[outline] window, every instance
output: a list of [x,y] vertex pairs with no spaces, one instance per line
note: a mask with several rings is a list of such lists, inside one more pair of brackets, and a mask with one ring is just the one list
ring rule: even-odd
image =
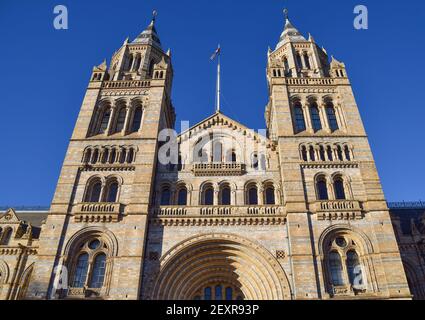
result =
[[320,146],[319,150],[320,160],[322,161],[326,161],[325,150],[323,146]]
[[226,161],[230,163],[235,163],[237,162],[237,158],[236,154],[234,150],[230,150],[227,155],[227,159]]
[[340,254],[337,252],[331,252],[329,256],[329,267],[331,276],[332,284],[335,286],[342,286],[344,285],[343,272],[343,268]]
[[290,70],[288,60],[285,56],[283,60],[284,64],[285,72],[288,72]]
[[141,127],[141,123],[143,114],[143,111],[141,107],[138,107],[134,112],[132,127],[132,132],[137,132],[139,131]]
[[117,121],[115,131],[116,133],[121,132],[124,128],[125,121],[126,117],[126,112],[127,112],[125,107],[122,107],[119,112],[117,117]]
[[97,163],[99,157],[99,153],[98,149],[95,149],[93,153],[93,158],[92,156],[91,163],[93,164]]
[[181,206],[186,206],[187,204],[187,189],[184,187],[180,189],[178,193],[178,205]]
[[333,161],[333,151],[331,146],[328,146],[327,149],[327,153],[328,159],[329,161]]
[[109,162],[111,164],[115,163],[116,159],[116,151],[117,150],[113,149],[111,151]]
[[250,205],[258,205],[258,198],[257,187],[255,186],[250,186],[248,190],[248,200],[247,204]]
[[336,177],[334,180],[334,184],[335,196],[337,200],[346,200],[346,197],[344,189],[344,183],[342,178],[340,177]]
[[358,255],[355,251],[352,250],[347,253],[347,270],[349,278],[350,284],[355,288],[363,285],[363,279],[362,270]]
[[348,161],[351,161],[350,148],[347,146],[344,147],[345,156]]
[[103,253],[99,253],[96,257],[93,264],[92,274],[90,284],[90,288],[100,288],[103,286],[105,273],[106,265],[106,255]]
[[305,64],[307,69],[311,69],[311,66],[309,57],[308,53],[304,53],[304,58]]
[[220,301],[223,300],[223,296],[222,287],[221,285],[217,285],[215,288],[215,299],[216,301]]
[[129,71],[131,71],[131,68],[133,64],[134,59],[132,55],[131,54],[128,58],[127,66],[126,70]]
[[233,300],[233,289],[231,287],[227,287],[226,290],[226,300],[229,301]]
[[109,149],[104,149],[103,154],[102,152],[102,157],[101,162],[102,164],[106,164],[108,162],[109,154]]
[[160,205],[163,206],[169,206],[171,203],[171,192],[169,187],[164,187],[161,192],[161,200]]
[[212,187],[207,187],[204,192],[203,200],[204,202],[203,204],[207,206],[211,206],[214,205],[214,191]]
[[111,114],[111,110],[112,109],[108,108],[103,112],[102,119],[100,125],[99,132],[97,133],[101,134],[106,133],[107,129],[108,129],[109,121]]
[[319,110],[316,103],[313,103],[311,107],[310,108],[310,112],[313,128],[315,132],[319,131],[323,128],[322,127]]
[[208,287],[204,289],[204,300],[209,301],[212,299],[212,292],[211,287]]
[[258,154],[254,153],[252,156],[252,163],[251,165],[253,169],[258,170],[259,166],[259,161]]
[[90,149],[86,150],[86,153],[85,153],[83,162],[86,164],[88,164],[90,162],[92,154],[92,150]]
[[81,251],[76,253],[77,259],[70,261],[71,265],[70,269],[72,273],[70,279],[70,286],[74,288],[80,288],[87,287],[91,289],[101,289],[104,285],[104,283],[107,265],[107,256],[108,248],[104,240],[93,238],[76,247]]
[[297,53],[296,56],[296,60],[298,68],[299,69],[303,69],[302,59],[300,53]]
[[107,195],[107,202],[109,203],[113,203],[117,202],[118,188],[118,183],[116,182],[114,182],[109,185]]
[[9,245],[10,241],[12,237],[13,230],[10,227],[5,230],[3,235],[1,239],[1,245]]
[[121,163],[119,164],[124,164],[126,161],[127,152],[126,149],[122,149],[120,156],[119,162]]
[[322,176],[318,178],[316,184],[318,200],[322,200],[321,201],[325,200],[329,200],[326,180],[324,176]]
[[315,161],[316,160],[315,151],[314,147],[312,145],[309,149],[310,160],[313,161]]
[[129,151],[128,158],[128,163],[132,163],[134,160],[134,149],[131,148]]
[[275,189],[272,187],[267,187],[265,193],[265,204],[270,205],[275,205]]
[[344,160],[343,157],[343,152],[341,146],[338,145],[337,148],[337,153],[338,159],[339,161],[343,161]]
[[86,202],[91,203],[95,203],[100,202],[100,198],[102,186],[101,181],[97,179],[91,183],[90,184],[87,190],[85,201]]
[[338,130],[339,128],[335,112],[335,110],[332,104],[328,104],[327,108],[326,106],[326,111],[329,124],[330,128],[332,132]]
[[[330,241],[325,241],[323,245],[328,254],[325,259],[327,260],[327,272],[331,286],[347,286],[347,289],[352,291],[357,295],[360,289],[363,293],[367,289],[365,282],[365,270],[358,254],[358,242],[353,240],[351,236],[344,231],[342,231],[329,238]],[[330,293],[334,295],[337,294],[331,287]]]
[[82,253],[78,258],[74,275],[71,286],[75,288],[82,288],[84,287],[87,275],[88,267],[88,263],[89,255],[86,253]]
[[222,188],[220,196],[220,204],[226,206],[231,204],[231,191],[229,187],[227,186],[226,186]]
[[222,144],[220,142],[216,142],[214,143],[213,158],[213,162],[220,163],[222,162]]
[[304,115],[302,108],[300,105],[296,105],[294,109],[295,117],[295,122],[296,130],[297,132],[301,132],[306,130],[306,126],[305,122]]
[[155,63],[154,60],[151,60],[149,65],[148,74],[149,77],[152,78],[154,70]]
[[308,149],[304,146],[302,146],[301,152],[302,158],[304,161],[308,161],[307,150]]

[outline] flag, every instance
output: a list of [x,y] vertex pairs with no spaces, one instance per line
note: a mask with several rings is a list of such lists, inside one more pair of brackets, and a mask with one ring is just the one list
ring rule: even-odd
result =
[[212,55],[210,59],[213,60],[219,55],[220,55],[221,51],[221,49],[219,45],[218,47],[215,51],[213,55]]

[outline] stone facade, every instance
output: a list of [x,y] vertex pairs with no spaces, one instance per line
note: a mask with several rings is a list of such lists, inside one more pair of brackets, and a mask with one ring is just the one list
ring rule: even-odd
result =
[[[214,114],[170,140],[163,137],[164,129],[174,129],[175,113],[170,99],[173,75],[170,51],[163,51],[153,22],[132,43],[128,39],[113,56],[109,67],[105,61],[94,69],[69,146],[50,211],[37,240],[25,242],[25,260],[0,254],[1,299],[144,299],[167,300],[217,299],[240,300],[371,299],[412,299],[401,257],[411,259],[419,249],[399,249],[392,222],[369,145],[344,64],[328,57],[311,36],[306,40],[288,20],[277,46],[268,52],[267,78],[270,98],[265,113],[267,132],[257,133],[218,111]],[[9,279],[11,268],[20,268],[19,281]],[[411,290],[418,297],[423,297],[423,283]],[[407,268],[423,264],[419,255]],[[16,225],[25,225],[16,218]]]

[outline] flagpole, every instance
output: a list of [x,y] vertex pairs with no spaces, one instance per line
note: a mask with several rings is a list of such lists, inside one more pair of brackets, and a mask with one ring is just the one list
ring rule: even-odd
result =
[[[217,101],[216,112],[220,112],[220,84],[221,86],[220,79],[220,55],[222,54],[219,54],[218,57],[217,77]],[[219,47],[220,49],[220,46]]]

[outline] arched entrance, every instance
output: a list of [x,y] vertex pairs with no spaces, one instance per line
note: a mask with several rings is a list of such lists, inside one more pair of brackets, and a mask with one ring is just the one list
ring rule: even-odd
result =
[[291,299],[290,286],[284,271],[277,260],[266,250],[261,246],[238,236],[227,234],[212,234],[194,237],[187,240],[170,250],[160,261],[160,270],[156,279],[151,285],[150,298],[156,300],[193,300],[197,299],[208,300],[287,300]]

